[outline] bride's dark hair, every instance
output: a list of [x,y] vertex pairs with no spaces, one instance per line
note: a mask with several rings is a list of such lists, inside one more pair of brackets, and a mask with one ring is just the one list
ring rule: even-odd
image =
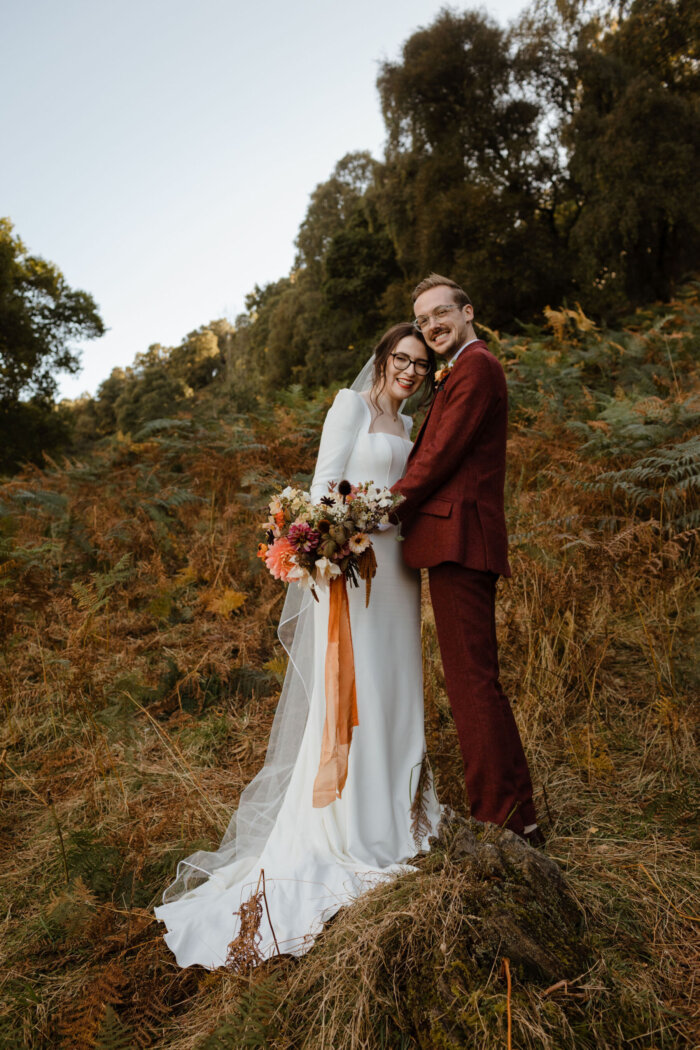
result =
[[431,402],[433,394],[433,377],[436,367],[436,360],[434,352],[425,342],[420,332],[409,322],[401,322],[391,327],[382,337],[374,350],[374,363],[372,389],[370,393],[370,399],[377,410],[381,412],[380,406],[375,399],[375,389],[379,394],[386,383],[386,370],[388,358],[395,350],[400,341],[409,336],[414,338],[424,346],[430,365],[430,370],[416,392],[422,394],[419,407],[423,407]]

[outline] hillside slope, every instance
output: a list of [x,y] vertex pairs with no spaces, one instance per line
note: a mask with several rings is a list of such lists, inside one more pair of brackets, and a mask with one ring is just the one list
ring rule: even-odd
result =
[[[584,911],[592,963],[569,983],[539,980],[514,968],[511,992],[498,954],[485,972],[474,975],[459,954],[459,938],[443,943],[443,928],[463,885],[438,848],[421,863],[421,876],[344,911],[301,963],[279,960],[246,977],[177,970],[150,912],[182,855],[217,840],[242,788],[262,762],[284,665],[274,632],[283,594],[255,557],[261,511],[271,490],[308,479],[330,391],[286,391],[248,415],[232,413],[216,389],[206,390],[176,419],[151,421],[138,432],[104,440],[77,458],[14,478],[0,488],[0,683],[4,717],[0,735],[0,840],[6,861],[0,873],[3,918],[1,1048],[269,1047],[504,1047],[509,1013],[516,1047],[682,1047],[691,1040],[693,975],[697,968],[697,767],[692,735],[697,673],[700,404],[700,286],[690,284],[675,301],[636,313],[618,332],[596,332],[580,310],[549,312],[548,330],[489,339],[506,366],[512,403],[507,500],[514,576],[501,585],[498,610],[503,682],[512,699],[532,768],[550,856],[560,863]],[[428,744],[442,800],[466,813],[459,754],[446,699],[430,606],[425,594],[424,647]],[[369,967],[357,953],[367,923],[393,936],[401,914],[435,917],[410,944],[422,957],[390,950]]]

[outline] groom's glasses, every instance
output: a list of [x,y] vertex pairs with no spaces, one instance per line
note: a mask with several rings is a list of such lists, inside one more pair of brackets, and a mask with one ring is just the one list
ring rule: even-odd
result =
[[439,322],[450,312],[455,309],[461,309],[455,304],[437,306],[431,314],[417,316],[412,323],[415,328],[422,332],[426,330],[430,324],[431,320]]
[[409,355],[399,352],[395,352],[390,355],[394,360],[394,365],[398,371],[402,371],[408,368],[411,363],[414,365],[416,375],[424,376],[428,375],[431,370],[431,366],[429,361],[424,359],[412,359]]

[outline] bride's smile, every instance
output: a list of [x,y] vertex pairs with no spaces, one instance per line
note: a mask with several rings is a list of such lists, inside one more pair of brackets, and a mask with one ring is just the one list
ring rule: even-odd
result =
[[387,392],[401,400],[405,399],[415,391],[424,380],[431,367],[424,343],[416,337],[409,335],[399,341],[393,353],[387,358],[386,371],[386,380]]
[[386,358],[385,369],[383,379],[376,383],[372,393],[372,399],[379,409],[395,419],[402,403],[418,389],[432,370],[432,366],[425,345],[422,340],[413,335],[407,335],[398,342],[393,350]]

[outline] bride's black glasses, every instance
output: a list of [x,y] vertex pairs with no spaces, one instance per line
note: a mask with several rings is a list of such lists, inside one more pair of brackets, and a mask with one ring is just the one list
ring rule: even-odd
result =
[[429,361],[422,359],[412,359],[409,355],[399,352],[394,352],[390,355],[394,360],[394,365],[398,371],[402,371],[408,368],[409,364],[413,363],[415,371],[417,375],[426,376],[431,372],[431,366]]

